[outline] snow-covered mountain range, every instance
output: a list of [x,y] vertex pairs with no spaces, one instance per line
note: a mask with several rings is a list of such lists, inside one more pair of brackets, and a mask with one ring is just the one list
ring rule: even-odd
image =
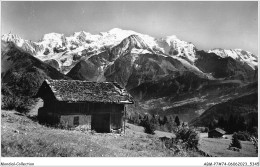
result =
[[[115,82],[124,87],[135,99],[140,104],[138,110],[132,109],[139,112],[141,110],[145,112],[162,111],[162,114],[178,114],[182,120],[189,121],[200,114],[205,110],[218,102],[242,95],[256,89],[257,76],[258,57],[247,51],[240,49],[214,49],[206,51],[200,50],[194,44],[182,40],[174,35],[163,38],[156,38],[129,30],[124,30],[115,28],[107,32],[102,32],[94,35],[83,31],[75,33],[67,37],[63,34],[53,33],[45,34],[41,40],[37,42],[23,39],[17,35],[11,34],[2,35],[1,56],[1,74],[2,82],[12,86],[13,80],[23,79],[27,79],[32,86],[32,90],[36,91],[45,78],[60,79],[71,79],[103,82],[101,81]],[[250,86],[253,82],[256,86]]]
[[228,57],[230,57],[234,59],[234,60],[238,60],[242,62],[246,63],[251,67],[254,69],[258,66],[258,57],[255,55],[247,51],[245,51],[241,49],[213,49],[208,51],[210,53],[214,53],[223,58]]
[[[50,60],[56,60],[59,65],[59,69],[63,69],[62,73],[68,73],[76,64],[73,58],[77,57],[86,60],[107,50],[109,50],[121,43],[125,39],[131,35],[135,35],[134,38],[139,38],[142,44],[136,44],[136,47],[131,48],[131,53],[155,53],[176,58],[187,61],[192,66],[197,59],[196,52],[197,49],[194,44],[179,39],[174,35],[164,38],[156,39],[148,35],[129,30],[123,30],[118,28],[114,28],[107,32],[102,32],[94,35],[83,31],[77,32],[70,36],[65,36],[64,34],[54,33],[45,34],[41,40],[37,42],[23,39],[17,35],[9,34],[2,35],[2,41],[11,41],[29,53],[43,61]],[[210,53],[214,53],[221,58],[230,57],[233,59],[238,60],[249,65],[253,69],[257,68],[258,58],[250,52],[239,49],[213,49],[206,52]]]

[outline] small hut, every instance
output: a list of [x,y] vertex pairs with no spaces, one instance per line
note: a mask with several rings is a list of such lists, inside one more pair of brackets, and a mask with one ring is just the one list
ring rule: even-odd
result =
[[223,137],[223,136],[226,132],[223,130],[219,128],[216,128],[208,132],[208,138],[219,138]]
[[39,97],[43,99],[44,103],[43,107],[39,108],[38,112],[39,122],[44,123],[59,125],[67,127],[75,127],[79,125],[86,125],[89,129],[94,130],[97,132],[110,132],[111,130],[115,130],[122,129],[123,125],[123,115],[125,115],[125,104],[133,104],[133,99],[121,86],[116,83],[110,82],[93,82],[74,80],[54,80],[48,79],[43,82],[36,95],[36,97]]

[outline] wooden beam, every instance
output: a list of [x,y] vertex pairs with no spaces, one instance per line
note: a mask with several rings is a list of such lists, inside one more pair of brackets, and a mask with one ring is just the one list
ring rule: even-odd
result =
[[126,106],[124,104],[124,135],[125,133],[125,126],[126,114]]

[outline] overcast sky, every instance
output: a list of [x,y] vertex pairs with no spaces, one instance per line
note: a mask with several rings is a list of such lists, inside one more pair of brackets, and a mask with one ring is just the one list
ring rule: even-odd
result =
[[1,33],[3,34],[11,32],[20,36],[25,39],[37,41],[46,33],[55,32],[69,35],[74,32],[83,30],[94,34],[107,31],[113,28],[129,29],[156,37],[162,37],[174,35],[183,40],[194,43],[198,49],[202,49],[206,50],[214,48],[225,48],[229,49],[242,48],[256,54],[258,53],[258,46],[257,42],[258,36],[258,6],[257,1],[251,2],[185,2],[91,2],[13,2],[2,2],[1,11]]

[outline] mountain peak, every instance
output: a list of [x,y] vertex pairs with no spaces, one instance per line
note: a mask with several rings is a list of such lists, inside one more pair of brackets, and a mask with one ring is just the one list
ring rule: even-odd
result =
[[124,31],[126,31],[119,28],[113,28],[107,32],[111,33],[115,33]]
[[135,34],[133,34],[129,36],[126,38],[138,40],[144,40],[142,39],[141,39],[139,35]]
[[170,45],[173,43],[182,43],[188,45],[186,44],[190,44],[188,42],[180,40],[176,35],[170,35],[172,36],[167,36],[165,39],[166,42]]
[[61,37],[65,35],[63,34],[61,34],[53,32],[51,33],[46,34],[43,36],[43,40],[48,40],[59,39],[63,38]]
[[19,36],[15,34],[10,33],[2,35],[1,40],[5,41],[9,41],[14,42],[17,46],[22,47],[23,43],[24,45],[25,40],[24,40]]
[[73,36],[77,36],[75,37],[80,36],[84,36],[89,35],[91,34],[84,31],[78,31],[80,32],[75,32],[74,31]]
[[173,39],[171,40],[177,39],[179,38],[175,35],[173,35],[165,37],[170,40]]
[[144,49],[149,48],[147,44],[145,42],[140,36],[136,34],[133,34],[124,39],[121,43],[124,45],[129,45],[127,46],[132,48],[135,47]]
[[11,32],[7,34],[3,34],[2,37],[3,38],[21,38],[21,37],[15,34],[12,34]]
[[7,41],[11,41],[15,39],[17,40],[20,39],[18,40],[23,39],[21,37],[15,34],[9,33],[7,34],[3,34],[1,38],[2,40]]

